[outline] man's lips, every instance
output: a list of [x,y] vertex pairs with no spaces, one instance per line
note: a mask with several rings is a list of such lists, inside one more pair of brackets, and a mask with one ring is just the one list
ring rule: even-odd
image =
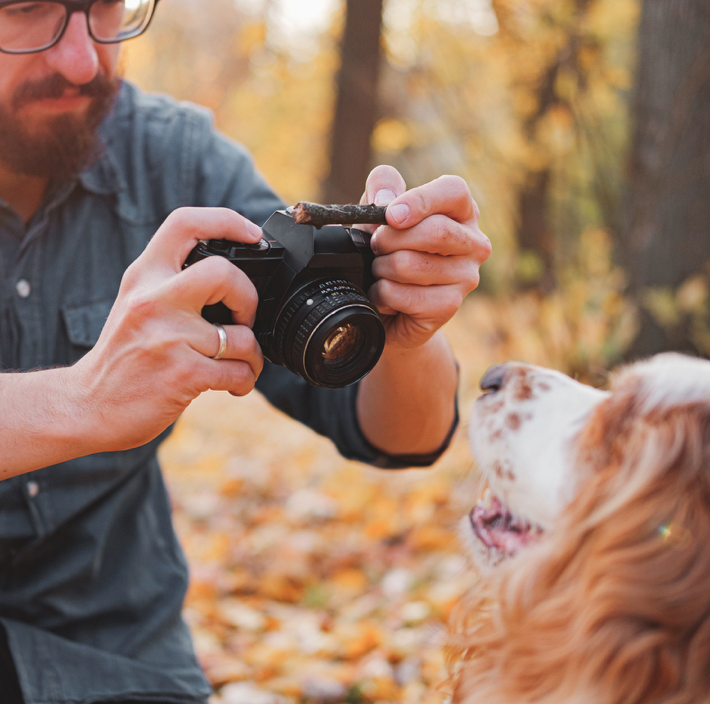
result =
[[45,109],[60,111],[70,111],[80,109],[88,105],[91,101],[91,97],[84,95],[77,89],[75,90],[69,90],[59,97],[46,97],[37,99],[26,104],[25,108],[30,110],[34,107],[41,109]]

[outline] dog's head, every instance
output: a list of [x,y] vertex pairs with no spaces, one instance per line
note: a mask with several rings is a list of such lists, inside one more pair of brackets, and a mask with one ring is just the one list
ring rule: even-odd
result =
[[477,401],[470,422],[471,445],[487,485],[466,522],[467,539],[482,562],[492,567],[461,605],[454,621],[451,652],[456,663],[455,701],[516,704],[524,702],[607,704],[705,702],[710,695],[710,362],[669,354],[627,367],[613,378],[610,391],[601,392],[546,369],[518,364],[494,366],[482,379],[483,396]]

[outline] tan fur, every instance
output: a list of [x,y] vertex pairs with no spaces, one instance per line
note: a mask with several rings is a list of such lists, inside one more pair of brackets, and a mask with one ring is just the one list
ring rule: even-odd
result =
[[454,704],[690,704],[710,701],[710,401],[667,408],[643,416],[638,396],[641,385],[631,372],[623,375],[614,386],[612,396],[602,402],[578,439],[578,468],[588,482],[541,542],[482,577],[453,613],[448,651]]

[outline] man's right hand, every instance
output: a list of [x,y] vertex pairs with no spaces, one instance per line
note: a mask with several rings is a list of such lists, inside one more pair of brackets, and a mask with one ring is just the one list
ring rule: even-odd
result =
[[[29,373],[0,375],[0,416],[8,421],[0,433],[0,455],[10,461],[0,463],[0,479],[94,452],[121,450],[145,444],[166,429],[199,394],[209,389],[224,390],[240,397],[251,392],[263,366],[263,356],[252,330],[258,301],[257,292],[245,273],[221,257],[209,257],[183,270],[183,263],[200,239],[222,239],[255,243],[261,236],[261,229],[231,210],[186,208],[171,213],[142,254],[124,273],[117,298],[96,346],[72,367]],[[215,326],[201,318],[202,307],[222,301],[233,313],[234,324],[225,326],[228,348],[220,361],[212,358],[219,351],[219,336]]]

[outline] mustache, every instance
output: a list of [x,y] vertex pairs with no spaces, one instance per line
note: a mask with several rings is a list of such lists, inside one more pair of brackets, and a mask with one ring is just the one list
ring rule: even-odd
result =
[[79,95],[94,98],[106,98],[114,94],[120,79],[116,77],[111,78],[103,74],[99,74],[88,83],[78,86],[70,82],[60,74],[54,74],[39,80],[25,83],[16,90],[12,100],[12,106],[14,110],[18,110],[25,105],[35,101],[46,99],[57,99],[62,97],[68,90],[79,91]]

